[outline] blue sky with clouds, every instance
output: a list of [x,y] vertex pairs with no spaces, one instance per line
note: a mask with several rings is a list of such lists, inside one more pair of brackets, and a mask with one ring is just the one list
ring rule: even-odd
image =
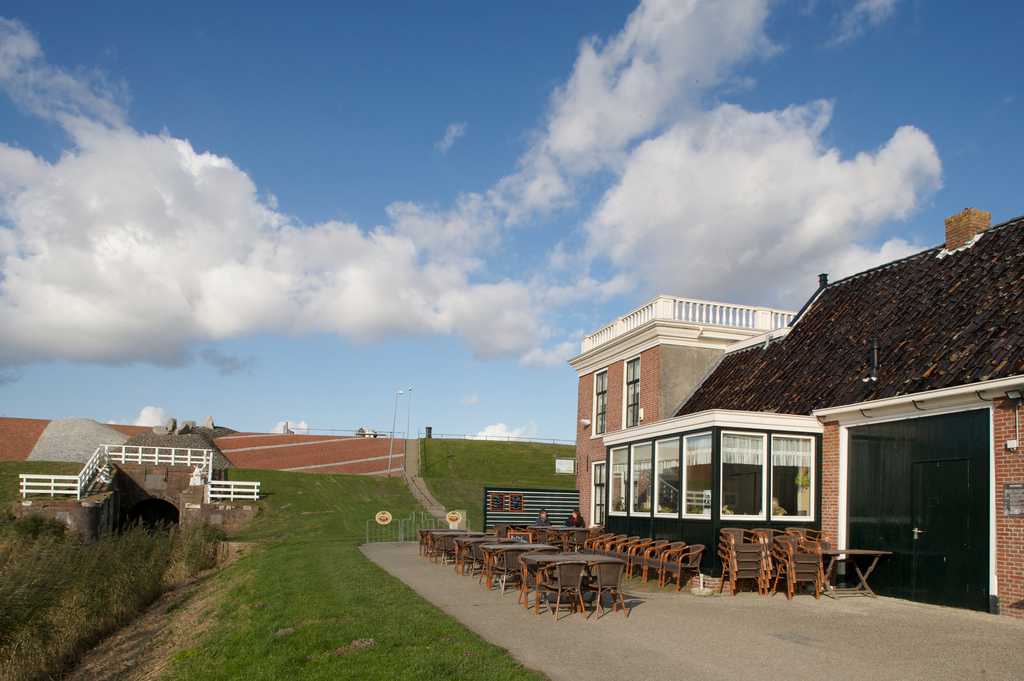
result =
[[565,361],[579,352],[579,338],[660,294],[798,310],[826,271],[836,278],[941,243],[944,218],[969,206],[991,211],[996,224],[1023,214],[1021,161],[1024,10],[1010,2],[662,0],[649,2],[139,3],[135,2],[5,3],[0,26],[0,415],[35,418],[85,417],[125,423],[206,417],[239,430],[269,431],[285,419],[315,429],[423,430],[573,439],[577,378]]

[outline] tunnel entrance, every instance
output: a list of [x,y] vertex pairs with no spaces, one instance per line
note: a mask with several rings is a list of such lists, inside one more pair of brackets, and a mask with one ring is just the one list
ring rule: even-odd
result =
[[129,510],[126,521],[131,525],[140,520],[147,527],[152,528],[163,525],[179,524],[179,510],[172,504],[162,499],[150,498],[138,503]]

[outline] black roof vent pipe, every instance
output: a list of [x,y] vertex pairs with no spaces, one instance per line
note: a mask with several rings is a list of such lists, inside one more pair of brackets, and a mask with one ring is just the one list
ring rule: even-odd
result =
[[828,285],[828,274],[826,273],[819,274],[818,281],[819,287],[810,298],[793,318],[789,325],[790,327],[794,326],[804,313]]

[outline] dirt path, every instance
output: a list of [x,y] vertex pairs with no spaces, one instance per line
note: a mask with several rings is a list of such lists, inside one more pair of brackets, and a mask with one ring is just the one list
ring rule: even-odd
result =
[[[208,617],[218,608],[221,590],[214,590],[211,577],[216,571],[212,570],[161,597],[131,624],[109,636],[88,652],[74,672],[65,677],[65,681],[151,681],[163,676],[175,654],[180,650],[194,647],[200,643],[209,623]],[[228,542],[220,568],[247,553],[256,543]]]

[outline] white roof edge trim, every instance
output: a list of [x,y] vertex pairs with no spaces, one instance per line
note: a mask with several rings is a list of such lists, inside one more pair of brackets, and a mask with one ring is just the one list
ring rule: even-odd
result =
[[646,425],[615,431],[604,436],[604,445],[611,446],[677,434],[681,432],[714,427],[796,431],[801,432],[822,433],[824,428],[821,422],[813,416],[727,410],[711,410],[662,420]]
[[765,332],[749,339],[736,342],[727,349],[726,354],[730,354],[750,348],[755,346],[769,343],[783,338],[788,335],[793,327],[783,327],[771,331]]
[[[843,420],[846,416],[855,416],[859,418],[872,418],[863,412],[874,412],[881,417],[883,411],[897,412],[907,407],[925,415],[929,404],[933,408],[943,407],[942,403],[969,402],[972,395],[975,401],[990,401],[1010,389],[1024,389],[1024,374],[1011,377],[940,389],[834,407],[812,410],[814,417],[827,421]],[[983,397],[982,393],[990,393]]]

